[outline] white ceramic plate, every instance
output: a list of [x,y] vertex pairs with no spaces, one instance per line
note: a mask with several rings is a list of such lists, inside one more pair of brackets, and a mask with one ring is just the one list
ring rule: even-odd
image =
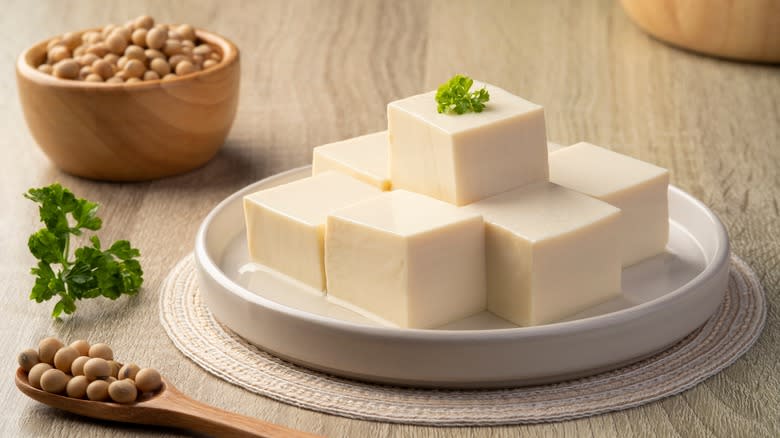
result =
[[623,297],[586,310],[564,322],[534,327],[517,327],[486,312],[432,331],[387,327],[329,301],[319,292],[248,261],[242,205],[243,195],[308,176],[311,171],[308,165],[253,183],[224,200],[206,217],[197,234],[195,252],[202,298],[218,320],[249,341],[289,361],[337,375],[385,383],[437,387],[502,387],[549,382],[591,374],[638,360],[673,344],[703,324],[715,312],[727,288],[729,247],[727,233],[717,218],[701,203],[676,187],[669,188],[670,238],[666,253],[623,270]]

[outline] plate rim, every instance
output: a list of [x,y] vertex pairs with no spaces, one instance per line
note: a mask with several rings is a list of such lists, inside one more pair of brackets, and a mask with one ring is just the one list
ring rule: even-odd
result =
[[713,223],[717,244],[714,257],[707,261],[704,270],[680,287],[652,300],[627,308],[605,314],[578,319],[536,326],[472,330],[434,329],[418,329],[363,325],[355,322],[345,321],[311,313],[270,300],[248,290],[232,280],[220,269],[207,250],[206,235],[215,217],[229,204],[242,197],[253,187],[270,183],[312,169],[310,164],[278,173],[246,185],[219,202],[203,219],[196,234],[194,254],[197,264],[211,276],[216,282],[244,300],[296,319],[301,319],[316,325],[323,325],[329,328],[385,338],[431,341],[458,341],[524,339],[565,335],[569,333],[595,329],[601,329],[639,319],[669,305],[670,301],[682,299],[688,291],[716,277],[724,263],[728,263],[730,245],[726,229],[717,216],[705,204],[681,189],[670,184],[668,190],[684,198],[702,212]]

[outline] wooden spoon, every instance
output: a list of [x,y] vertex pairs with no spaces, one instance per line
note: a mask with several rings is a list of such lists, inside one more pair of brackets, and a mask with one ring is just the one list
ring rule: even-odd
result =
[[318,435],[297,431],[267,422],[222,410],[191,399],[179,391],[164,379],[162,388],[153,394],[146,394],[134,404],[121,404],[110,402],[101,402],[72,398],[66,396],[49,393],[31,386],[25,371],[20,367],[16,373],[15,380],[16,386],[26,395],[49,406],[79,415],[105,420],[132,423],[174,427],[186,429],[220,437],[291,437],[312,438]]

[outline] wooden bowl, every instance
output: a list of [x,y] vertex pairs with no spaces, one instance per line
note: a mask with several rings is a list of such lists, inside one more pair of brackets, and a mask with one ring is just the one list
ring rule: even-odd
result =
[[92,179],[118,181],[142,181],[183,173],[203,165],[215,155],[223,143],[230,129],[237,109],[240,77],[239,51],[233,43],[213,33],[197,30],[196,37],[214,46],[221,52],[222,61],[215,67],[168,81],[157,80],[131,84],[95,83],[60,79],[38,71],[37,67],[45,58],[47,40],[35,45],[19,55],[16,67],[19,94],[25,118],[32,135],[46,155],[65,172]]
[[641,28],[653,36],[671,44],[706,54],[738,60],[774,63],[780,62],[780,1],[772,0],[621,0],[621,4],[629,17]]

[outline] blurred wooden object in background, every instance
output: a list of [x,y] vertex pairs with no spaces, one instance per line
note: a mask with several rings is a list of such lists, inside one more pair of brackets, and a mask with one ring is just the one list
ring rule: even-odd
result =
[[774,0],[621,0],[621,4],[629,17],[640,27],[654,37],[674,45],[706,54],[739,60],[774,63],[780,62],[780,1]]

